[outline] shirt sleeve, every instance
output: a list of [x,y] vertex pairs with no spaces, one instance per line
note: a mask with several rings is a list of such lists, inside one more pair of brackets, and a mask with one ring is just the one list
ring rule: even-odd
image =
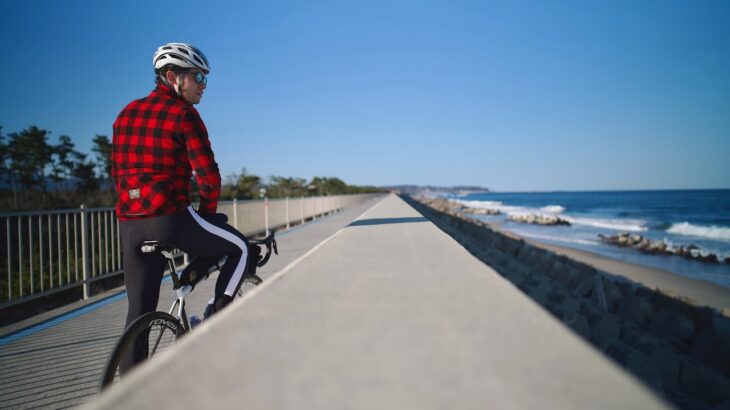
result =
[[208,136],[207,130],[197,111],[194,108],[187,111],[183,116],[181,120],[181,131],[185,135],[186,147],[190,164],[196,175],[200,197],[200,205],[198,211],[204,214],[215,213],[216,211],[221,188],[221,179],[218,166],[215,160]]

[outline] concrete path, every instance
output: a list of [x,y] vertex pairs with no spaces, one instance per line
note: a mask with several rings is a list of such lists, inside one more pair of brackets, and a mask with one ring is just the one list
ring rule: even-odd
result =
[[[64,408],[76,406],[87,401],[97,394],[102,371],[110,352],[123,329],[127,308],[126,295],[121,288],[98,297],[92,301],[80,302],[68,307],[0,329],[0,409],[15,408]],[[344,227],[383,198],[379,198],[278,234],[277,239],[280,254],[272,257],[268,264],[258,272],[264,280],[304,254],[331,235]],[[202,282],[187,299],[187,314],[201,315],[204,306],[212,296],[216,275]],[[162,286],[159,308],[167,311],[174,295],[169,281]]]
[[284,269],[178,344],[175,348],[143,366],[91,404],[91,408],[157,409],[161,408],[350,409],[549,408],[570,409],[665,408],[664,404],[636,381],[590,347],[486,265],[476,259],[397,196],[391,195],[292,265]]

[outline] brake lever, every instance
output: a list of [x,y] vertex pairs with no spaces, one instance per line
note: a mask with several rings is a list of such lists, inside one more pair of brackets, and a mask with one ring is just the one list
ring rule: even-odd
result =
[[265,240],[261,240],[251,241],[251,243],[257,246],[262,245],[266,245],[266,251],[265,255],[260,255],[259,259],[256,263],[257,267],[263,267],[268,261],[271,255],[272,249],[277,256],[278,254],[278,248],[273,231],[270,236]]

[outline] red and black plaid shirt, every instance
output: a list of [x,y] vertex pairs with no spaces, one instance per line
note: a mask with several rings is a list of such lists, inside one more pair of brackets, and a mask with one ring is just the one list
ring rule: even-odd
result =
[[215,213],[220,192],[221,178],[210,144],[206,128],[196,109],[177,96],[168,86],[160,84],[149,96],[132,102],[123,109],[114,123],[112,155],[112,176],[115,180],[118,197],[116,212],[119,219],[133,219],[174,214],[190,205],[191,176],[194,169],[200,193],[199,213]]

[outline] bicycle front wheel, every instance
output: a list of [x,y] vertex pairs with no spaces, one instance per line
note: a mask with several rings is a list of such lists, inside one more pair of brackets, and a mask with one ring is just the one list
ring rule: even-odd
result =
[[114,348],[105,368],[101,384],[102,390],[116,381],[127,371],[131,369],[132,363],[138,364],[139,362],[147,360],[174,345],[179,337],[186,331],[174,316],[164,312],[154,311],[140,317],[127,327]]

